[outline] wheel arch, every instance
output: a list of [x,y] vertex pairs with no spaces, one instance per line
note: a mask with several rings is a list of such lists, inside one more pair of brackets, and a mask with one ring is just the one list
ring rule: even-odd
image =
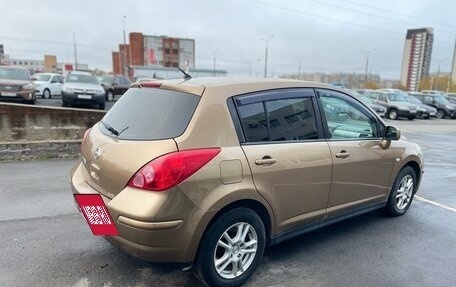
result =
[[196,249],[188,255],[191,258],[195,259],[201,247],[201,243],[207,231],[221,215],[233,209],[242,207],[247,208],[252,210],[259,215],[264,225],[265,230],[266,240],[265,245],[268,246],[272,235],[272,229],[273,219],[270,217],[272,216],[264,205],[258,201],[253,199],[242,199],[230,203],[225,206],[221,209],[216,212],[209,221],[204,227],[202,232],[200,238],[198,238],[198,244]]

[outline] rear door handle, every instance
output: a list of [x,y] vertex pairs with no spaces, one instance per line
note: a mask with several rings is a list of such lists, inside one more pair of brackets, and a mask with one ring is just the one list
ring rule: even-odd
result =
[[350,152],[349,154],[348,152],[344,150],[340,151],[342,152],[336,153],[335,157],[336,155],[336,158],[340,158],[344,159],[350,156]]
[[262,158],[264,159],[259,159],[255,160],[255,164],[258,165],[271,165],[277,162],[276,161],[276,160],[272,158]]

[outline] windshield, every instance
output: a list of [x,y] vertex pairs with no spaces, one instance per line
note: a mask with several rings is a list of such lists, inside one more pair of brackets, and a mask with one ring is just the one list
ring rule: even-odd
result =
[[443,96],[435,96],[434,98],[436,102],[436,103],[440,104],[444,104],[444,105],[448,104],[452,104]]
[[99,125],[101,131],[105,134],[111,136],[115,135],[106,128],[111,127],[121,134],[116,137],[120,139],[139,140],[151,140],[168,139],[176,137],[182,134],[185,130],[194,112],[199,101],[200,97],[186,93],[155,88],[134,88],[128,90],[103,118],[102,121],[105,125]]
[[37,81],[46,81],[46,82],[50,80],[51,76],[52,75],[42,74],[35,74],[33,77],[37,79]]
[[407,101],[404,95],[396,93],[391,93],[387,94],[389,101],[401,102],[405,102]]
[[411,103],[418,104],[422,104],[422,102],[418,99],[412,96],[408,96],[410,97],[406,97],[406,100]]
[[0,67],[0,79],[17,80],[21,80],[28,81],[30,80],[28,72],[24,69],[4,68]]
[[68,75],[65,81],[65,83],[85,83],[99,85],[98,81],[94,76],[86,75],[81,75],[72,74]]

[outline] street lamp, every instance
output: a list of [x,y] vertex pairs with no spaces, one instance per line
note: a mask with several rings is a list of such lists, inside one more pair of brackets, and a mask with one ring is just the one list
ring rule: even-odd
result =
[[218,50],[219,49],[216,49],[212,52],[214,52],[213,63],[213,75],[215,78],[216,74],[216,54]]
[[127,58],[126,60],[127,55],[126,50],[126,38],[125,23],[126,15],[124,15],[123,18],[123,54],[123,63],[124,71],[123,71],[125,76],[128,76],[127,63]]
[[270,36],[270,37],[266,39],[261,39],[266,42],[265,57],[265,63],[264,74],[264,78],[268,77],[267,76],[267,70],[268,54],[268,42],[275,36]]
[[369,61],[369,54],[372,52],[376,51],[378,49],[374,48],[376,49],[367,50],[363,50],[360,52],[366,53],[366,63],[365,67],[364,84],[364,88],[366,88],[367,80],[368,69]]

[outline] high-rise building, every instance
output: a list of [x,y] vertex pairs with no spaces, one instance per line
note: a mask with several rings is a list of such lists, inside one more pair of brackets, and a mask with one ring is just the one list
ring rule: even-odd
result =
[[419,29],[413,29],[407,30],[402,64],[401,79],[401,84],[406,87],[410,91],[417,91],[419,87],[419,83],[422,77],[429,75],[429,71],[431,59],[433,40],[433,28],[421,28]]
[[143,35],[142,33],[134,32],[129,34],[129,43],[124,48],[124,45],[119,45],[119,52],[113,52],[113,73],[123,73],[124,69],[123,58],[124,52],[126,55],[126,67],[140,66],[179,67],[185,69],[191,69],[195,68],[195,39],[190,39],[178,38],[163,36]]

